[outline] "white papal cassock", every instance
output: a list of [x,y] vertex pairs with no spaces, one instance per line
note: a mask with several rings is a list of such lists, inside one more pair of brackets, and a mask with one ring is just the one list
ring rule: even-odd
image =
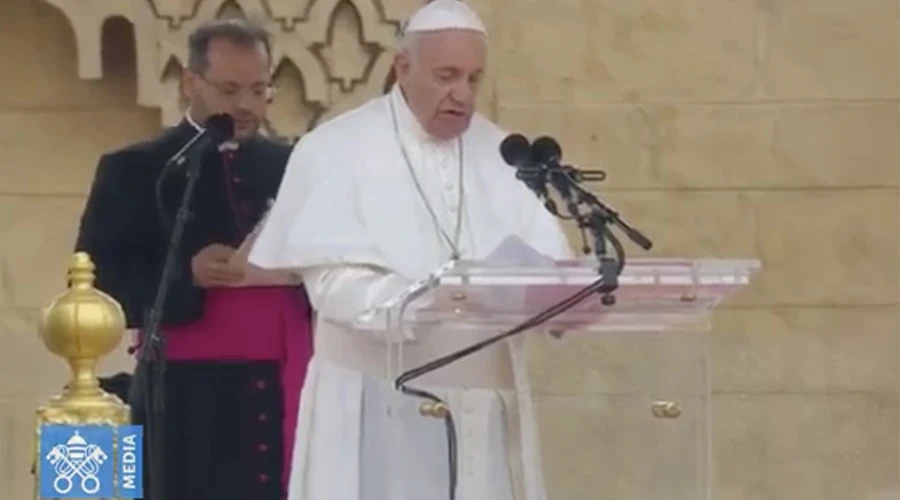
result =
[[[458,246],[463,258],[484,259],[506,236],[517,235],[546,256],[569,257],[569,246],[556,221],[514,175],[498,153],[505,132],[478,114],[461,139],[462,162],[457,141],[436,142],[423,131],[396,86],[390,93],[319,126],[296,143],[278,198],[250,255],[250,262],[265,268],[292,268],[300,271],[317,314],[315,351],[303,391],[289,493],[289,500],[438,500],[448,498],[448,467],[444,422],[419,415],[420,399],[405,398],[397,415],[404,438],[390,448],[387,427],[389,398],[398,398],[386,373],[387,348],[384,337],[348,326],[355,317],[449,261],[452,253],[416,187],[415,177],[445,232],[451,235],[460,210],[463,223]],[[457,499],[464,500],[543,500],[545,496],[536,428],[525,367],[525,344],[520,336],[417,380],[415,386],[430,390],[448,402],[457,422],[459,468]],[[474,332],[447,325],[436,330],[421,332],[404,346],[404,365],[409,369],[498,332]],[[402,495],[386,493],[390,480],[402,485]],[[399,458],[395,469],[388,466],[388,452]],[[401,140],[412,170],[401,155]],[[465,195],[461,207],[458,203],[461,186]],[[389,478],[390,470],[401,473]]]

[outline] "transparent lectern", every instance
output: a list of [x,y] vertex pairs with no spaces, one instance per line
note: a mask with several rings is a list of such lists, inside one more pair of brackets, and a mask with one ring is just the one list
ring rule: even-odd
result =
[[[761,265],[755,260],[663,259],[636,258],[627,261],[614,294],[615,304],[605,305],[598,294],[534,329],[520,334],[552,340],[548,332],[563,333],[563,348],[549,355],[557,359],[533,368],[531,383],[540,430],[543,470],[549,498],[708,500],[711,456],[710,389],[707,340],[710,329],[710,314],[722,301],[745,286]],[[407,333],[438,324],[452,324],[455,329],[475,329],[489,337],[513,328],[599,279],[596,259],[553,262],[458,261],[449,263],[359,319],[358,327]],[[404,360],[405,341],[391,342],[386,362],[392,379],[416,367]],[[392,441],[406,439],[403,429],[392,429]],[[421,446],[420,454],[441,453],[440,459],[448,460],[446,454]],[[397,393],[397,404],[412,397]],[[433,353],[436,359],[452,353]]]

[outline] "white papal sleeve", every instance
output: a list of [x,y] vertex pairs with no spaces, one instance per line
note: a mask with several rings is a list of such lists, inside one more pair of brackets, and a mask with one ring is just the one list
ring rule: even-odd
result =
[[412,284],[409,280],[397,274],[367,266],[325,266],[305,269],[302,274],[310,301],[321,319],[351,327],[363,314],[376,308],[388,299],[400,293]]

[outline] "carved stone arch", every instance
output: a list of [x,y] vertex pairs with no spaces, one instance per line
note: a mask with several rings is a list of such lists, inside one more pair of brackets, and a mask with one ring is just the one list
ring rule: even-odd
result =
[[119,15],[104,18],[101,29],[101,63],[103,74],[129,72],[128,79],[132,78],[135,71],[136,56],[134,42],[134,26],[129,19]]
[[123,17],[132,23],[134,36],[137,105],[161,110],[161,125],[172,125],[182,117],[183,107],[180,97],[180,72],[187,56],[187,36],[200,23],[219,17],[242,16],[259,22],[272,34],[275,68],[292,68],[280,72],[281,86],[292,90],[284,94],[301,102],[287,102],[276,97],[273,105],[295,110],[296,123],[276,109],[268,132],[276,136],[293,138],[307,128],[381,93],[389,71],[400,20],[424,0],[43,0],[62,12],[73,28],[78,58],[78,76],[83,79],[100,79],[103,75],[101,56],[103,24],[110,17]]
[[228,0],[221,5],[218,10],[215,17],[220,19],[237,18],[247,18],[246,14],[238,3],[234,0]]

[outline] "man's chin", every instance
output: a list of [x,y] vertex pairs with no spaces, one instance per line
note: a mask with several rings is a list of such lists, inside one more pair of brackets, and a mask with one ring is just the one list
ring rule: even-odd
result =
[[442,120],[441,125],[434,135],[441,140],[450,140],[460,136],[468,129],[471,122],[471,117],[455,117],[448,120]]
[[234,132],[234,140],[240,141],[248,138],[254,136],[258,131],[259,127],[256,123],[251,124],[247,124],[235,123]]

